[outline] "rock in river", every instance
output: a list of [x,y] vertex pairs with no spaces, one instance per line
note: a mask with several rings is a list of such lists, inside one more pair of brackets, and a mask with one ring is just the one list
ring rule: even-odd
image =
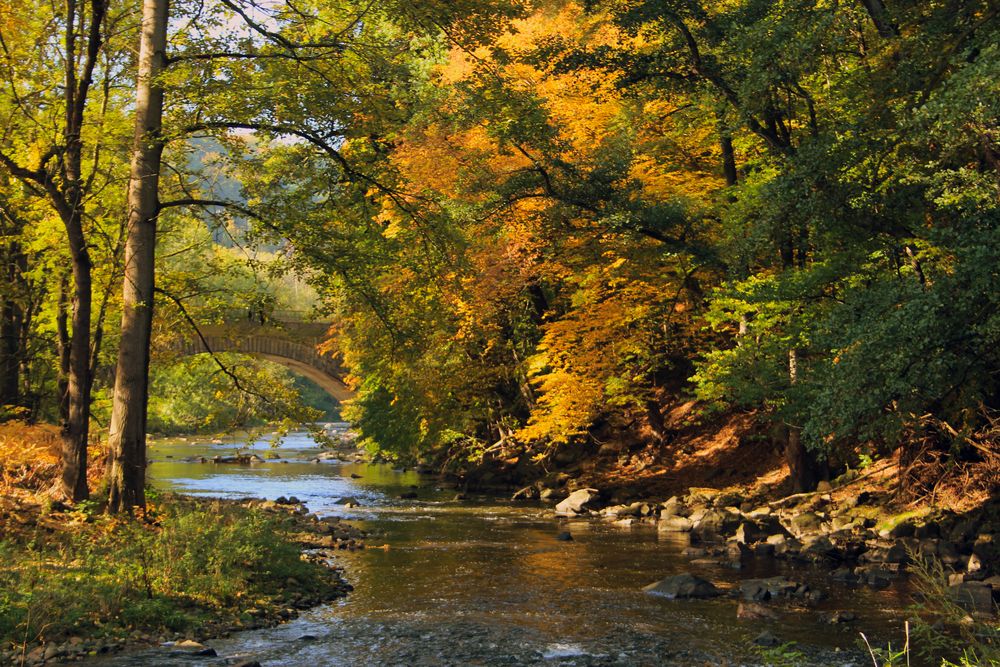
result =
[[715,597],[722,593],[710,582],[689,573],[685,573],[669,577],[644,587],[644,591],[664,596],[670,599],[691,598],[697,598],[701,599]]
[[556,505],[555,512],[557,516],[574,516],[581,513],[591,505],[597,502],[599,498],[599,492],[591,487],[577,490],[570,494],[567,498]]

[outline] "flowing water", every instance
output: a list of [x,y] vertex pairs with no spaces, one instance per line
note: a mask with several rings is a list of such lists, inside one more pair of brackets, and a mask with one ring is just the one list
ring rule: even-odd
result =
[[[369,532],[367,544],[389,548],[338,553],[337,559],[355,589],[347,598],[312,610],[277,628],[244,632],[209,642],[221,657],[206,659],[172,655],[167,648],[117,656],[101,663],[119,665],[222,665],[239,658],[259,660],[264,666],[417,665],[669,665],[758,664],[749,641],[766,629],[784,641],[796,641],[816,665],[864,665],[856,647],[859,630],[875,642],[899,641],[906,593],[897,587],[878,592],[863,588],[851,590],[827,581],[825,570],[791,569],[786,564],[758,563],[742,571],[694,568],[681,555],[683,535],[667,536],[646,525],[621,528],[599,520],[557,521],[547,507],[486,498],[456,501],[454,490],[440,489],[438,481],[386,466],[335,461],[309,462],[320,451],[307,434],[296,432],[272,453],[263,441],[252,446],[263,454],[281,457],[251,466],[186,462],[187,457],[231,454],[237,445],[196,442],[156,443],[151,449],[150,478],[157,487],[197,495],[228,497],[297,497],[319,514],[344,516]],[[806,610],[773,603],[779,618],[768,621],[736,620],[737,600],[673,601],[642,592],[642,586],[669,575],[691,570],[725,588],[737,585],[740,578],[778,574],[813,583],[831,594],[819,608]],[[856,624],[823,624],[822,611],[850,609],[861,618]],[[349,495],[362,506],[348,510],[336,501]],[[572,542],[555,539],[563,529],[572,532]],[[401,500],[399,496],[416,488],[418,499]]]

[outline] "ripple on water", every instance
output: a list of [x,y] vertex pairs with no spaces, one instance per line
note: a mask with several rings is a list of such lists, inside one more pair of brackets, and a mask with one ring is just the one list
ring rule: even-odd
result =
[[[347,665],[683,665],[745,661],[747,641],[767,627],[766,623],[737,620],[735,600],[669,601],[642,593],[641,586],[692,567],[680,554],[684,543],[665,540],[653,530],[620,531],[600,521],[557,522],[539,507],[491,501],[452,502],[455,491],[437,491],[414,473],[384,467],[336,463],[318,465],[306,463],[318,451],[304,435],[292,434],[280,451],[283,456],[300,460],[252,467],[188,463],[179,459],[231,451],[232,445],[160,445],[149,475],[159,487],[215,496],[299,497],[312,511],[353,519],[372,533],[372,544],[388,543],[391,549],[338,553],[338,558],[355,590],[345,600],[308,612],[287,625],[211,641],[222,658],[198,663],[218,666],[237,655],[250,656],[269,667],[319,667]],[[820,625],[815,611],[787,611],[771,630],[781,638],[826,646],[853,647],[858,628],[890,640],[893,618],[879,609],[906,606],[863,590],[845,594],[823,578],[816,582],[833,594],[828,604],[861,611],[864,627],[846,629]],[[162,651],[110,659],[114,665],[191,665],[191,660],[169,657]],[[723,587],[733,587],[742,575],[729,571],[712,571],[709,576]],[[346,495],[360,500],[362,507],[347,509],[335,502]],[[823,573],[783,570],[789,577],[824,577]],[[573,533],[573,542],[557,542],[554,536],[563,529]],[[398,499],[416,485],[419,500]],[[824,659],[816,664],[843,665],[850,660]]]

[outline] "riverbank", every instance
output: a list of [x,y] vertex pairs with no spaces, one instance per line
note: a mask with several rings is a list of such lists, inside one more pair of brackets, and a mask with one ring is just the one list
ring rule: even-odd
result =
[[153,498],[148,511],[136,520],[105,516],[95,503],[72,508],[35,501],[22,494],[0,498],[0,664],[38,665],[50,662],[68,662],[128,648],[165,645],[174,650],[208,656],[214,653],[199,642],[240,630],[267,627],[295,618],[301,611],[343,596],[351,589],[332,559],[338,550],[362,548],[363,533],[336,518],[318,519],[293,499],[282,503],[256,500],[229,501],[170,495]]
[[[645,526],[656,530],[664,539],[680,541],[688,566],[679,576],[666,578],[655,591],[672,598],[728,596],[738,601],[739,618],[773,619],[777,610],[794,609],[821,624],[858,627],[866,612],[860,602],[831,613],[818,604],[832,595],[850,601],[853,590],[899,589],[910,598],[896,612],[911,616],[916,641],[959,663],[964,650],[975,650],[984,665],[1000,659],[1000,491],[996,449],[973,465],[948,465],[930,449],[924,458],[902,460],[900,452],[879,460],[867,459],[861,469],[844,469],[809,493],[792,493],[783,454],[757,426],[753,415],[735,413],[700,422],[690,403],[672,409],[665,423],[672,437],[667,441],[602,433],[603,440],[559,448],[547,458],[545,468],[509,456],[486,460],[457,483],[465,489],[507,486],[515,500],[541,500],[566,524],[568,540],[580,518],[605,521],[624,530]],[[819,583],[808,584],[791,576],[759,576],[759,570],[788,573],[805,568],[825,573]],[[777,630],[760,634],[763,647],[783,643],[779,625]],[[737,585],[718,585],[720,571],[740,573]]]

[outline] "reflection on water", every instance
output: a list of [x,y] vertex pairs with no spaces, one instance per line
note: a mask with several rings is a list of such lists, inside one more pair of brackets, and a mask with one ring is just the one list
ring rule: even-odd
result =
[[[309,463],[318,451],[306,434],[294,434],[275,452],[280,458],[249,466],[182,462],[186,456],[231,453],[232,445],[155,444],[149,475],[157,487],[218,496],[298,497],[316,512],[349,517],[370,532],[369,545],[389,544],[391,548],[342,553],[340,559],[355,590],[346,600],[310,611],[287,625],[210,642],[222,658],[199,664],[222,664],[236,656],[249,656],[265,665],[613,665],[684,665],[746,660],[749,640],[767,628],[783,639],[826,649],[816,664],[851,664],[858,629],[879,640],[890,639],[899,622],[890,611],[905,605],[901,592],[835,589],[819,571],[782,569],[779,573],[815,583],[834,594],[820,609],[850,608],[862,617],[861,627],[822,625],[819,611],[772,605],[780,617],[774,621],[737,621],[735,600],[672,601],[642,593],[640,587],[665,576],[693,569],[679,553],[685,545],[677,534],[667,539],[647,525],[624,529],[593,521],[555,522],[543,508],[492,501],[454,502],[454,492],[435,488],[435,482],[388,466],[338,462]],[[771,575],[777,567],[772,563],[738,573],[727,569],[699,572],[722,586],[734,587],[741,577]],[[190,664],[190,660],[155,652],[112,658],[114,664]],[[348,510],[336,502],[349,495],[362,506]],[[557,532],[569,528],[574,541],[556,541]],[[417,500],[399,500],[399,495],[416,487]],[[834,653],[835,646],[852,649],[852,653]]]

